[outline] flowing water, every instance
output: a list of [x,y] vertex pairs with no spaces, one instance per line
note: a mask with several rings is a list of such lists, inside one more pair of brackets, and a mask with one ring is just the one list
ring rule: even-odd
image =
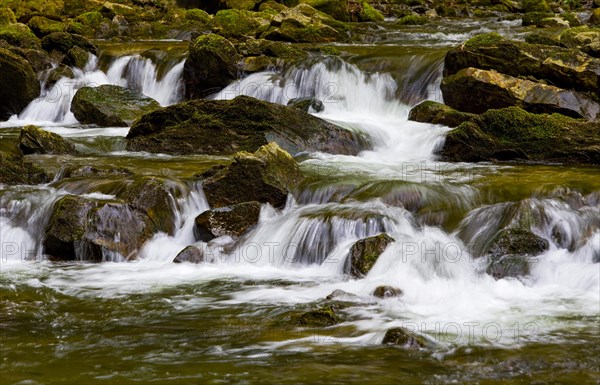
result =
[[[370,136],[374,149],[352,156],[311,153],[297,156],[308,180],[281,212],[265,204],[258,226],[236,242],[222,237],[208,244],[195,242],[192,229],[195,216],[209,208],[199,183],[190,181],[192,175],[227,161],[227,157],[175,156],[125,152],[124,139],[128,129],[82,127],[68,110],[75,89],[88,84],[119,84],[138,90],[167,106],[181,99],[182,45],[170,42],[115,47],[109,45],[71,80],[63,79],[10,121],[1,124],[2,141],[15,141],[21,125],[34,123],[68,138],[85,156],[31,156],[58,175],[49,185],[0,187],[0,275],[2,346],[0,368],[3,384],[190,383],[380,383],[595,383],[599,379],[600,245],[600,181],[598,167],[544,165],[443,163],[436,160],[434,150],[443,143],[448,127],[407,121],[408,111],[422,99],[438,100],[444,49],[476,33],[494,28],[517,37],[522,33],[512,21],[497,24],[441,26],[436,34],[415,28],[374,32],[370,43],[338,47],[347,52],[343,57],[316,57],[280,72],[256,73],[231,85],[212,98],[227,99],[243,94],[282,104],[295,97],[313,96],[323,100],[326,110],[315,115]],[[69,193],[101,200],[115,199],[119,178],[60,178],[66,168],[88,164],[124,166],[144,175],[160,175],[172,180],[176,230],[172,236],[160,232],[144,245],[138,260],[126,262],[121,254],[106,255],[104,264],[45,262],[41,242],[53,201]],[[480,250],[496,232],[511,223],[524,223],[550,243],[550,249],[535,259],[528,277],[495,280],[485,273]],[[346,265],[349,249],[356,240],[385,232],[395,239],[364,279],[349,279]],[[299,328],[291,320],[294,315],[318,307],[333,290],[345,290],[342,324],[326,328]],[[381,345],[386,329],[402,326],[426,337],[430,347],[422,351]],[[193,243],[211,257],[211,262],[198,265],[171,263],[180,250]],[[385,284],[402,288],[404,296],[380,300],[371,295],[375,287]],[[125,218],[115,226],[128,226]]]

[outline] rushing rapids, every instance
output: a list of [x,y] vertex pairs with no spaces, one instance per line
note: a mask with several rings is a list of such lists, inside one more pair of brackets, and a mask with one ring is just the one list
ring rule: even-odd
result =
[[[200,364],[211,382],[229,370],[221,362],[235,363],[245,370],[256,364],[274,368],[286,359],[298,360],[298,367],[317,371],[318,363],[300,356],[307,351],[322,356],[340,351],[345,365],[359,365],[371,354],[391,359],[399,354],[379,347],[387,329],[400,326],[420,334],[430,343],[427,353],[406,353],[399,366],[411,366],[418,357],[426,361],[419,370],[433,382],[473,382],[482,366],[491,371],[498,367],[482,360],[460,377],[453,373],[469,354],[502,357],[512,350],[523,349],[523,361],[512,360],[517,369],[501,367],[499,376],[516,376],[522,365],[537,365],[548,377],[544,364],[533,361],[537,348],[555,356],[568,344],[583,361],[583,378],[593,371],[595,347],[577,345],[579,339],[596,338],[600,297],[600,210],[597,168],[449,163],[439,162],[433,152],[442,144],[449,127],[408,121],[409,108],[425,98],[441,101],[439,94],[428,93],[440,85],[442,65],[439,55],[407,55],[402,74],[365,71],[358,61],[332,57],[316,57],[281,71],[259,72],[246,77],[213,95],[213,99],[230,99],[241,94],[280,104],[299,97],[314,97],[324,102],[325,110],[314,114],[348,129],[363,132],[373,141],[374,149],[352,156],[311,153],[297,156],[309,180],[295,197],[290,196],[282,211],[263,204],[257,226],[237,240],[223,236],[207,243],[195,241],[193,230],[196,216],[210,208],[199,182],[180,182],[170,191],[175,232],[157,232],[143,246],[136,261],[113,251],[103,252],[103,264],[51,263],[43,255],[44,232],[54,203],[68,194],[110,203],[122,192],[119,176],[61,178],[68,169],[86,162],[131,167],[140,173],[183,180],[223,159],[217,157],[175,156],[125,152],[123,141],[128,129],[80,127],[69,109],[74,92],[83,85],[117,84],[140,91],[166,106],[180,101],[183,60],[172,60],[166,69],[151,59],[135,54],[110,59],[108,65],[93,55],[83,70],[74,69],[76,79],[64,78],[48,89],[41,74],[42,96],[2,125],[4,137],[15,139],[15,127],[33,123],[71,139],[84,154],[84,161],[56,156],[34,156],[35,162],[46,162],[58,172],[51,183],[38,186],[0,187],[0,212],[2,323],[8,361],[1,363],[5,369],[26,365],[34,371],[56,373],[75,362],[88,370],[87,384],[132,377],[169,383],[204,380],[188,368]],[[511,224],[521,224],[548,243],[548,248],[534,258],[527,277],[496,279],[486,273],[484,251],[498,231]],[[297,309],[308,310],[337,289],[346,292],[343,324],[327,329],[300,331],[282,323]],[[364,279],[349,278],[350,247],[360,239],[387,232],[394,239]],[[202,250],[208,261],[197,265],[171,262],[189,244]],[[127,227],[126,218],[107,214],[106,220],[116,243]],[[382,284],[402,288],[401,298],[374,299],[373,290]],[[337,378],[351,381],[350,368],[331,368]],[[396,381],[396,368],[381,378],[381,384]],[[116,363],[101,360],[100,355],[119,358]],[[243,373],[230,374],[242,383]],[[281,382],[300,380],[295,375]],[[90,346],[96,353],[85,357]]]

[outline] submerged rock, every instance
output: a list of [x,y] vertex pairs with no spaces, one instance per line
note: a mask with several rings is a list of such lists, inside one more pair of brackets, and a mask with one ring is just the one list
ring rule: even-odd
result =
[[574,117],[595,120],[600,114],[600,104],[581,93],[510,76],[493,71],[482,70],[474,68],[465,68],[454,74],[444,78],[441,84],[441,88],[446,104],[459,110],[474,113],[482,113],[490,109],[517,106],[534,113],[551,113],[555,112]]
[[309,326],[322,327],[331,326],[342,322],[342,320],[335,312],[335,306],[325,306],[315,310],[309,311],[300,315],[296,319],[296,323],[301,326]]
[[373,296],[384,299],[387,298],[398,297],[403,295],[403,291],[400,289],[392,286],[384,285],[385,286],[380,286],[376,287],[373,293]]
[[49,182],[50,178],[48,174],[42,169],[27,160],[21,155],[12,155],[0,153],[0,184],[13,185],[23,184],[27,185],[38,184]]
[[31,154],[73,155],[78,154],[73,145],[57,134],[42,130],[42,129],[36,126],[31,125],[29,126],[25,126],[21,131],[19,139],[19,148],[24,155]]
[[361,139],[349,131],[293,108],[266,102],[246,96],[240,96],[232,100],[196,100],[166,107],[145,115],[132,126],[127,136],[127,150],[132,151],[143,151],[173,154],[197,154],[226,155],[241,151],[253,151],[270,142],[275,142],[284,149],[293,154],[303,151],[320,151],[338,154],[356,154],[369,145],[361,143]]
[[409,120],[425,123],[440,124],[450,127],[455,127],[466,121],[474,120],[475,116],[474,114],[467,113],[458,111],[441,103],[427,100],[412,108],[409,114]]
[[[295,160],[275,143],[271,143],[262,147],[254,153],[242,152],[236,154],[232,163],[224,168],[209,171],[203,183],[203,187],[208,203],[213,207],[218,208],[246,202],[253,202],[268,203],[278,208],[282,208],[286,203],[288,194],[296,189],[302,180],[303,176]],[[240,207],[246,209],[253,207],[248,205]]]
[[354,277],[360,278],[366,276],[373,266],[379,257],[385,250],[390,243],[394,242],[394,239],[386,234],[381,234],[376,236],[365,238],[358,241],[351,247],[349,256],[350,264],[350,274]]
[[185,262],[197,264],[200,263],[205,262],[204,254],[201,250],[194,246],[189,245],[185,248],[174,258],[173,263],[181,263]]
[[235,238],[241,236],[258,223],[261,207],[260,202],[247,202],[206,211],[197,216],[195,220],[194,234],[197,240],[207,242],[215,238],[226,235]]
[[399,345],[408,348],[413,349],[417,349],[422,348],[426,346],[426,342],[424,338],[409,331],[401,327],[392,328],[387,331],[383,339],[382,344],[387,345]]
[[324,108],[323,102],[314,98],[306,97],[304,98],[293,98],[288,101],[287,105],[291,107],[296,108],[308,113],[312,111],[317,112],[323,112]]
[[0,48],[0,120],[4,120],[8,118],[12,115],[20,112],[32,101],[40,95],[40,84],[30,64],[22,57],[5,49]]
[[125,127],[130,125],[143,115],[160,108],[159,103],[152,99],[138,92],[127,89],[119,86],[109,85],[103,85],[98,87],[82,87],[76,92],[71,105],[71,110],[78,121],[83,124],[95,124],[102,127]]
[[572,163],[600,164],[600,141],[598,135],[600,124],[570,118],[557,114],[548,115],[544,114],[533,114],[516,107],[511,107],[503,109],[490,110],[479,116],[476,122],[465,122],[447,134],[444,145],[440,152],[443,159],[454,161],[482,161],[497,160],[502,161],[518,159],[527,160]]

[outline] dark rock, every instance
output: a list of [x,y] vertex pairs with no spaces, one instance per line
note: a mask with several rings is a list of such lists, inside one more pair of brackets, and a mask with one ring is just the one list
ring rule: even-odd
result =
[[174,258],[173,263],[181,263],[185,262],[197,264],[200,263],[205,262],[204,254],[201,250],[194,246],[187,246]]
[[19,148],[24,155],[33,154],[73,155],[78,154],[73,145],[57,134],[45,131],[38,127],[30,125],[23,128],[19,138]]
[[405,328],[400,327],[387,330],[387,331],[381,344],[390,345],[398,345],[406,347],[412,349],[417,349],[422,348],[426,346],[426,342],[424,338],[420,336],[408,331]]
[[16,155],[2,154],[0,152],[0,184],[13,185],[23,184],[28,185],[46,183],[51,179],[46,172],[32,163],[24,159],[20,154]]
[[73,70],[69,67],[63,64],[61,64],[50,71],[46,80],[46,88],[50,88],[56,84],[60,79],[64,77],[71,78],[75,77]]
[[144,116],[132,126],[127,136],[127,150],[132,151],[143,151],[173,154],[197,154],[226,155],[241,151],[255,151],[260,147],[270,142],[275,142],[284,149],[293,154],[303,151],[319,151],[346,154],[356,154],[369,145],[349,131],[296,109],[266,102],[245,96],[240,96],[232,100],[196,100],[160,109]]
[[424,101],[411,109],[409,116],[409,120],[425,123],[440,124],[450,127],[455,127],[466,121],[474,121],[475,115],[458,111],[450,107],[440,103],[432,101]]
[[336,314],[334,306],[325,306],[315,310],[309,311],[300,315],[300,316],[296,318],[296,324],[303,326],[311,326],[322,327],[331,326],[339,323],[343,320]]
[[40,84],[30,64],[23,58],[5,49],[0,49],[0,120],[4,120],[8,118],[12,115],[20,112],[32,101],[40,95]]
[[391,286],[383,285],[385,286],[379,286],[374,290],[373,295],[373,296],[384,299],[387,298],[398,297],[403,295],[403,291],[401,289]]
[[441,84],[441,88],[446,104],[459,110],[474,113],[482,113],[490,109],[517,106],[534,113],[559,113],[577,118],[582,117],[589,120],[595,120],[600,114],[600,104],[581,93],[510,76],[493,71],[482,70],[474,68],[465,68],[454,74],[444,78]]
[[536,44],[552,46],[558,46],[560,45],[559,41],[543,35],[535,33],[531,33],[527,35],[526,34],[525,40],[527,43],[532,44]]
[[[39,49],[28,49],[24,48],[10,47],[9,50],[25,59],[31,66],[35,74],[39,72],[52,68],[53,63],[51,58],[46,51]],[[0,41],[0,49],[1,47],[1,43]]]
[[289,100],[287,104],[288,106],[299,109],[307,113],[313,111],[318,113],[324,110],[324,104],[319,100],[314,98],[306,97],[304,98],[294,98]]
[[99,167],[86,165],[82,166],[73,168],[67,168],[64,173],[64,178],[75,178],[80,177],[85,178],[96,177],[100,178],[105,177],[128,177],[133,175],[132,171],[126,168],[120,167]]
[[121,87],[112,85],[103,85],[98,87],[82,87],[76,92],[71,105],[71,110],[74,114],[76,119],[83,124],[95,124],[102,127],[126,127],[145,114],[161,108],[158,102],[138,92]]
[[64,23],[58,21],[52,20],[42,16],[33,16],[27,24],[36,36],[42,37],[54,32],[64,32],[65,28],[66,28]]
[[362,239],[358,241],[351,247],[349,255],[350,265],[350,274],[354,277],[360,278],[366,276],[373,266],[379,257],[385,250],[390,243],[394,242],[394,239],[386,234],[381,234],[379,235]]
[[[204,192],[211,207],[219,208],[245,202],[252,202],[269,203],[275,207],[281,208],[286,204],[288,194],[296,189],[302,180],[303,176],[295,160],[275,143],[271,143],[262,147],[253,154],[245,152],[238,153],[234,158],[234,160],[228,167],[220,169],[205,179],[203,183]],[[241,206],[247,208],[252,206]]]
[[339,289],[336,289],[325,298],[328,300],[356,300],[360,298],[356,295]]
[[520,277],[529,275],[530,271],[529,260],[526,256],[518,255],[505,255],[503,256],[489,259],[491,260],[486,270],[486,273],[492,276],[496,279],[502,279],[508,277]]
[[74,47],[77,46],[86,51],[95,54],[97,49],[93,43],[86,38],[80,35],[67,33],[68,32],[53,32],[41,39],[42,48],[48,52],[56,52],[66,54]]
[[89,60],[89,52],[86,51],[78,46],[74,46],[76,47],[71,48],[63,59],[62,64],[72,67],[76,67],[82,69],[85,67]]
[[201,98],[213,93],[217,92],[235,80],[238,75],[238,63],[241,59],[237,52],[235,47],[230,41],[223,37],[215,34],[201,35],[190,43],[189,56],[185,63],[183,79],[185,84],[185,94],[188,99],[192,99]]
[[238,204],[206,211],[196,217],[195,222],[194,234],[197,240],[207,242],[212,239],[225,235],[236,238],[242,235],[258,223],[261,206],[259,202],[246,202]]

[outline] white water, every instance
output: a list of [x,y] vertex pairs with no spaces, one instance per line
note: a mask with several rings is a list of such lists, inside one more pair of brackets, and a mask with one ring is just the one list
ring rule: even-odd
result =
[[[50,265],[25,263],[3,255],[3,272],[25,273],[34,284],[42,284],[36,273],[44,275],[43,284],[68,294],[80,296],[115,296],[156,291],[169,287],[224,278],[246,280],[287,279],[298,283],[287,287],[272,285],[248,286],[221,301],[221,305],[244,303],[256,304],[305,303],[321,300],[334,290],[340,289],[359,296],[354,301],[360,305],[347,310],[361,336],[337,341],[341,343],[379,344],[387,328],[401,325],[429,335],[443,347],[475,343],[505,346],[517,346],[527,340],[543,340],[548,332],[573,326],[565,315],[596,316],[600,310],[600,271],[592,256],[600,252],[600,229],[594,223],[600,216],[597,208],[572,209],[552,199],[538,203],[550,215],[551,221],[538,223],[536,231],[550,242],[551,248],[539,257],[529,278],[495,280],[482,272],[481,260],[475,260],[456,234],[449,234],[437,227],[419,225],[409,211],[377,201],[297,205],[292,199],[280,213],[265,205],[259,224],[241,240],[219,239],[207,244],[193,242],[192,227],[195,216],[209,208],[200,190],[192,190],[180,204],[180,228],[174,236],[158,234],[142,249],[140,260],[134,263],[109,263],[54,271]],[[283,104],[293,97],[316,97],[324,101],[325,111],[316,115],[367,132],[374,140],[375,148],[356,157],[315,154],[307,163],[331,165],[341,174],[372,174],[375,178],[406,179],[406,164],[417,164],[421,173],[435,174],[433,151],[449,128],[406,121],[410,106],[400,103],[395,96],[397,87],[393,79],[385,74],[367,74],[346,63],[319,63],[313,66],[291,69],[283,76],[272,73],[256,73],[225,89],[214,97],[227,99],[244,94]],[[367,277],[357,280],[347,278],[345,268],[350,246],[359,238],[386,232],[396,240],[381,256]],[[23,222],[28,210],[10,207],[2,216],[2,239],[17,239],[29,248],[39,249],[31,227]],[[91,71],[81,73],[83,77],[152,84],[142,76],[125,79],[122,71],[132,59],[124,57],[114,62],[107,74]],[[171,263],[178,252],[191,243],[212,255],[212,262],[198,265]],[[588,223],[587,239],[572,251],[558,245],[551,237],[551,225],[560,224],[569,239],[583,237],[582,222]],[[401,287],[405,294],[399,298],[377,300],[371,294],[374,288],[383,284]],[[476,221],[477,231],[484,233],[495,225],[493,221]],[[486,208],[479,208],[468,214],[465,221],[474,221]],[[21,118],[43,119],[27,110]],[[207,306],[200,299],[196,306]],[[136,62],[146,69],[147,63]]]
[[105,72],[99,69],[98,58],[90,54],[90,59],[84,69],[72,68],[75,75],[73,79],[64,77],[51,87],[46,87],[46,82],[42,80],[42,91],[40,97],[33,101],[20,113],[11,117],[7,122],[0,123],[0,127],[9,127],[33,124],[46,126],[67,125],[73,125],[78,123],[70,109],[71,102],[77,90],[85,86],[94,87],[107,84],[117,85],[136,90],[156,100],[164,106],[179,102],[182,98],[182,78],[184,59],[167,70],[163,77],[159,78],[157,65],[150,59],[135,55],[124,56],[113,61]]

